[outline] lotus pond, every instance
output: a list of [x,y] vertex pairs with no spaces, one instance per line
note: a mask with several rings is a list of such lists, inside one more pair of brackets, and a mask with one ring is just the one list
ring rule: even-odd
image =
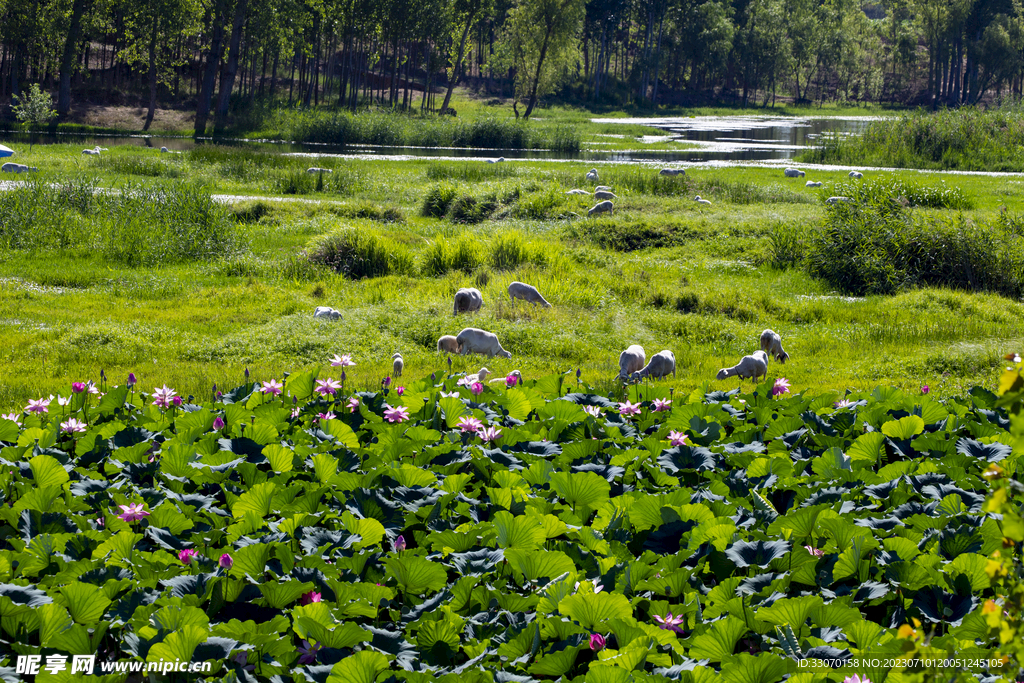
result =
[[[594,392],[572,374],[467,387],[445,369],[364,392],[345,387],[344,356],[335,365],[257,381],[205,397],[179,396],[172,388],[82,383],[0,421],[0,678],[16,681],[15,656],[95,654],[99,661],[213,661],[212,676],[171,674],[171,680],[379,682],[384,681],[712,681],[751,683],[842,681],[974,680],[954,667],[902,668],[897,656],[971,659],[962,668],[987,680],[1016,680],[1019,664],[996,653],[1020,640],[1020,594],[1005,591],[1007,571],[1019,582],[1021,521],[1003,483],[1017,472],[1017,415],[985,388],[941,401],[929,394],[885,388],[859,393],[789,394],[784,382],[764,381],[752,391],[676,393],[667,386],[634,385],[614,400]],[[1018,373],[1002,390],[1024,387]],[[43,671],[36,680],[71,680]],[[94,679],[126,681],[126,673]]]

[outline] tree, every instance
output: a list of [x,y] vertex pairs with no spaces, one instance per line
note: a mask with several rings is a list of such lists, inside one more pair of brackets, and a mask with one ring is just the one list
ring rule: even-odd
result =
[[523,119],[529,119],[539,97],[553,91],[568,73],[571,66],[578,61],[578,35],[584,15],[584,0],[519,0],[510,13],[498,48],[497,61],[513,70],[515,79],[515,94],[513,106],[517,119],[519,115],[517,103],[526,98],[527,106]]
[[17,103],[12,109],[19,120],[31,126],[41,127],[57,116],[57,112],[53,109],[53,101],[50,94],[41,90],[38,83],[32,83],[27,93],[20,96],[13,96]]

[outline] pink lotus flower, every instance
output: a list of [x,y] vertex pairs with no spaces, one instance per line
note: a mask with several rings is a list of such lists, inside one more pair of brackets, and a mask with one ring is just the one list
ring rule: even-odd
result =
[[653,408],[655,412],[658,412],[670,410],[670,406],[673,400],[659,399],[653,399]]
[[494,426],[483,429],[480,433],[481,439],[485,442],[492,442],[499,439],[501,432],[500,428]]
[[81,393],[85,391],[87,386],[85,382],[74,382],[72,385],[72,389],[73,393]]
[[12,412],[12,413],[0,415],[0,418],[9,420],[19,425],[21,425],[20,417],[16,414]]
[[126,384],[130,387],[132,387],[138,382],[134,373],[129,373]]
[[404,394],[405,388],[401,386],[397,387],[396,387],[395,391],[398,396],[402,396]]
[[506,388],[511,388],[517,385],[519,378],[520,377],[514,374],[511,374],[505,377]]
[[41,414],[42,413],[48,413],[48,406],[53,397],[52,396],[48,399],[44,399],[42,398],[29,401],[29,405],[25,408],[25,412]]
[[229,554],[225,553],[219,559],[218,563],[221,568],[228,569],[232,567],[233,563],[233,559]]
[[606,644],[606,640],[604,636],[600,634],[590,634],[589,641],[589,645],[591,650],[595,652],[599,651],[604,648]]
[[176,407],[180,407],[182,405],[183,401],[181,397],[180,396],[176,396],[171,399],[171,404]]
[[122,511],[118,518],[127,522],[131,522],[140,520],[151,514],[144,509],[144,503],[137,503],[139,504],[123,505],[119,505]]
[[300,605],[306,605],[322,601],[322,596],[320,592],[311,591],[302,595],[300,601]]
[[824,550],[807,545],[803,547],[813,556],[816,557],[824,557]]
[[349,367],[357,365],[352,360],[351,354],[337,355],[336,353],[330,362],[333,367]]
[[348,402],[346,407],[350,409],[351,412],[355,412],[359,405],[359,401],[356,397],[351,397]]
[[591,416],[596,418],[600,418],[602,414],[601,409],[597,406],[584,406],[584,411]]
[[389,406],[384,406],[387,408],[384,412],[384,417],[387,421],[392,423],[399,422],[399,423],[407,421],[410,416],[407,408],[403,406],[393,408]]
[[473,394],[478,396],[482,393],[484,389],[484,385],[480,382],[473,382],[470,388]]
[[215,417],[212,425],[215,430],[219,430],[224,428],[225,423],[222,417],[219,415]]
[[458,392],[453,392],[449,393],[444,391],[439,391],[440,397],[445,397],[456,398],[460,397]]
[[790,384],[786,378],[777,378],[772,389],[772,396],[775,397],[789,392]]
[[382,381],[382,385],[384,388],[388,388],[391,384],[392,380],[390,376],[385,376]]
[[72,418],[60,424],[61,430],[62,432],[69,433],[83,432],[87,431],[87,424],[75,418]]
[[407,546],[406,539],[405,541],[404,536],[399,535],[394,542],[394,551],[399,552],[406,550]]
[[662,630],[670,630],[680,634],[684,634],[684,630],[679,626],[684,623],[684,618],[682,615],[674,617],[670,612],[665,618],[655,615],[653,618],[659,625]]
[[457,425],[463,433],[469,432],[474,433],[478,432],[483,426],[482,422],[478,419],[474,417],[463,417],[458,420]]
[[341,387],[341,383],[331,378],[328,378],[324,380],[317,380],[314,391],[323,395],[329,395],[333,396]]
[[688,438],[686,434],[678,431],[669,431],[668,439],[671,446],[676,447],[686,445]]
[[301,413],[301,409],[297,407],[293,408],[290,414],[291,419],[292,418],[297,418]]
[[260,391],[265,394],[272,394],[276,396],[280,395],[284,387],[283,384],[275,379],[271,379],[262,383]]
[[331,420],[337,417],[335,413],[329,411],[325,413],[318,413],[318,420]]
[[852,404],[852,402],[845,398],[838,401],[834,402],[834,408],[839,409],[850,407]]
[[872,683],[868,677],[860,677],[859,674],[854,674],[853,676],[845,677],[843,683]]
[[239,665],[242,669],[248,672],[252,672],[255,668],[255,664],[247,664],[248,656],[246,652],[240,652],[233,657],[232,656],[232,661]]
[[199,555],[195,550],[189,549],[182,549],[178,554],[178,558],[182,563],[186,565],[190,565],[194,559]]
[[457,386],[463,386],[468,387],[470,386],[472,382],[470,381],[468,377],[461,377],[457,382]]
[[618,404],[620,414],[624,416],[637,415],[641,412],[641,406],[639,403],[633,404],[628,401]]
[[165,383],[162,388],[155,388],[153,394],[154,399],[152,404],[164,409],[169,408],[172,399],[176,394],[175,390],[167,387]]
[[930,387],[927,385],[925,385],[921,387],[921,393],[924,394],[928,394],[930,391]]
[[299,646],[298,651],[301,655],[298,661],[299,664],[313,664],[316,660],[318,651],[321,649],[321,645],[317,643],[310,644],[307,640],[303,640],[301,646]]

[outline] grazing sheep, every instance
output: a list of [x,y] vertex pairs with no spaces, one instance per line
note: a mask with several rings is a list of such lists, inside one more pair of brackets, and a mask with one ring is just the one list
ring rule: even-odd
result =
[[617,379],[624,380],[644,367],[646,359],[645,351],[642,346],[633,344],[620,354],[619,359],[620,372]]
[[697,195],[694,200],[696,203],[709,206],[712,204],[709,200],[704,199]]
[[849,202],[852,200],[848,197],[842,196],[834,196],[826,199],[826,204],[830,205],[834,205],[841,202]]
[[601,213],[606,212],[613,214],[614,204],[610,201],[606,200],[598,203],[588,210],[588,217],[596,213]]
[[824,184],[820,181],[807,181],[805,185],[807,187],[811,187],[815,188],[824,186],[822,185]]
[[564,194],[569,195],[584,195],[589,196],[592,194],[586,190],[578,189],[571,189]]
[[595,199],[602,200],[616,199],[617,197],[613,192],[607,191],[602,190],[600,191],[595,191],[594,195]]
[[664,168],[660,170],[659,175],[664,176],[674,176],[685,175],[685,170],[681,169]]
[[775,357],[775,359],[784,364],[789,358],[789,354],[784,351],[781,342],[781,338],[779,334],[770,329],[765,329],[760,336],[760,348],[768,354]]
[[534,286],[516,281],[508,285],[508,292],[513,304],[517,298],[535,304],[539,303],[546,308],[552,307],[544,298]]
[[470,312],[479,310],[482,305],[482,296],[479,290],[472,288],[462,288],[455,293],[453,315],[457,315],[461,312]]
[[38,172],[38,168],[34,167],[30,167],[26,165],[8,162],[0,166],[0,171],[10,173],[19,173]]
[[393,372],[392,374],[394,378],[401,377],[404,366],[404,361],[400,353],[396,352],[392,357],[393,363]]
[[612,187],[608,186],[604,186],[603,185],[595,187],[595,193],[598,192],[610,192],[612,191]]
[[438,339],[437,346],[437,351],[452,354],[456,354],[460,353],[460,346],[455,336],[449,335],[444,335]]
[[631,377],[632,381],[638,381],[649,376],[653,378],[657,378],[666,377],[670,372],[675,378],[676,374],[676,365],[674,354],[669,350],[663,350],[652,357],[645,367],[638,371],[632,373]]
[[165,146],[164,146],[160,148],[160,152],[163,153],[168,153],[169,151],[167,147]]
[[505,161],[504,157],[500,157],[496,159],[488,159],[487,158],[486,163],[500,163],[505,162]]
[[332,169],[315,167],[311,167],[307,169],[307,173],[311,174],[324,173],[333,173]]
[[848,174],[850,178],[855,179],[862,179],[863,177],[863,173],[856,171],[852,171]]
[[717,380],[723,380],[733,376],[738,376],[741,381],[747,378],[753,378],[756,384],[758,376],[765,377],[767,372],[768,356],[764,351],[758,350],[752,354],[744,357],[733,367],[720,369],[717,375]]
[[460,355],[471,353],[485,354],[492,357],[496,355],[511,359],[511,353],[502,348],[496,335],[492,333],[476,328],[465,328],[457,335],[456,339],[460,347]]
[[96,149],[86,149],[82,150],[82,155],[98,156],[100,155],[100,151]]
[[593,182],[597,182],[599,178],[597,169],[595,168],[586,173],[585,180]]
[[793,168],[785,168],[784,173],[785,177],[790,178],[799,178],[805,176],[805,172],[801,170]]
[[337,320],[341,319],[341,313],[333,308],[327,307],[317,307],[315,310],[313,315],[314,319]]
[[521,383],[522,379],[521,372],[518,370],[513,370],[505,376],[492,379],[487,381],[490,383],[499,383],[506,382],[508,377],[515,376],[517,383]]

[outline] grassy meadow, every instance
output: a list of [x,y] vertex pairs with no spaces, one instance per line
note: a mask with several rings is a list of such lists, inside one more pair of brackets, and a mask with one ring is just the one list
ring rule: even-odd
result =
[[[691,169],[685,178],[661,178],[656,167],[568,162],[391,161],[291,156],[208,145],[179,155],[119,146],[97,158],[81,156],[79,145],[19,147],[17,161],[40,168],[38,176],[0,195],[0,409],[21,408],[30,399],[68,391],[69,383],[105,375],[118,383],[132,371],[146,389],[166,383],[184,395],[209,396],[213,385],[236,386],[247,369],[260,380],[325,364],[334,353],[351,353],[358,364],[347,373],[352,386],[373,388],[389,373],[391,353],[401,351],[410,377],[448,368],[435,349],[437,337],[474,326],[495,332],[513,359],[453,358],[452,371],[520,371],[531,377],[580,369],[581,382],[605,393],[613,391],[619,351],[637,342],[651,355],[666,347],[676,354],[676,390],[735,388],[737,380],[717,382],[714,374],[755,349],[761,329],[779,331],[792,361],[768,373],[789,378],[795,391],[869,389],[882,384],[949,395],[996,381],[1005,352],[1019,350],[1024,333],[1023,270],[1016,254],[1024,180],[908,172],[895,176],[867,173],[859,191],[841,172],[808,172],[808,178],[826,183],[820,190],[767,168]],[[583,176],[594,165],[617,196],[614,217],[586,218],[594,199],[564,195],[571,188],[594,188]],[[536,285],[554,308],[510,304],[504,290],[515,279]],[[481,289],[485,305],[480,313],[452,317],[452,294],[467,285]],[[343,312],[339,322],[313,321],[312,309],[323,304]],[[823,200],[834,193],[855,196],[856,203],[828,209]],[[313,165],[334,170],[321,176],[304,173]],[[696,193],[713,201],[710,207],[694,203]]]

